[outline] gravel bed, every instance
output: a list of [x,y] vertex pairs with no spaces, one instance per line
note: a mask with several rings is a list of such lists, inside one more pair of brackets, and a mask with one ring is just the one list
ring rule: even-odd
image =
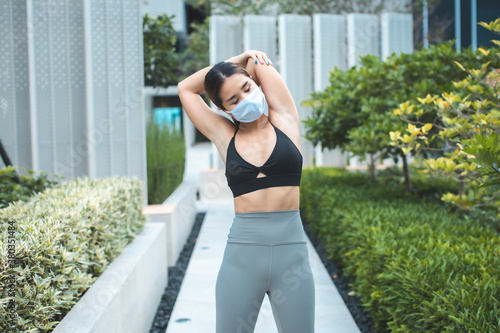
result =
[[168,284],[162,297],[151,328],[150,333],[165,333],[170,317],[173,308],[180,288],[194,247],[205,216],[205,212],[201,212],[196,215],[194,224],[186,243],[183,248],[177,261],[175,266],[168,267]]
[[[205,216],[205,212],[199,212],[196,217],[192,230],[175,266],[168,267],[168,284],[163,295],[151,328],[150,333],[165,333],[170,317],[173,308],[192,253],[195,244]],[[354,295],[348,295],[351,291],[348,280],[344,276],[341,269],[332,259],[328,259],[328,254],[319,241],[311,232],[307,223],[304,220],[304,227],[305,231],[318,254],[355,321],[362,333],[377,333],[373,326],[373,322],[362,308],[360,300]]]

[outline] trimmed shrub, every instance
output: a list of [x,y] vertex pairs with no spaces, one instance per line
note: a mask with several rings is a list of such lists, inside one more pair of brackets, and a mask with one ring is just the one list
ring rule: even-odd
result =
[[148,184],[148,200],[149,204],[161,204],[181,183],[184,175],[186,150],[184,138],[182,134],[174,130],[171,130],[167,125],[160,126],[152,121],[147,124],[147,162]]
[[142,213],[142,183],[136,178],[126,178],[111,177],[104,179],[78,179],[55,188],[51,188],[35,195],[27,202],[18,201],[0,211],[1,234],[0,253],[0,280],[3,286],[0,302],[0,331],[50,332],[95,281],[115,257],[119,255],[143,228],[146,220]]
[[371,180],[368,176],[331,168],[304,169],[301,187],[301,210],[313,233],[317,235],[331,256],[342,265],[345,274],[352,282],[352,287],[370,314],[379,332],[497,332],[500,325],[500,236],[492,227],[474,220],[467,216],[447,212],[442,203],[429,200],[423,200],[401,188],[387,187]]
[[[35,193],[42,191],[47,188],[52,187],[57,184],[57,181],[48,180],[48,172],[42,172],[37,176],[35,176],[35,171],[26,169],[29,175],[18,175],[14,166],[9,166],[4,168],[0,169],[0,209],[9,205],[9,203],[19,200],[26,201]],[[16,181],[16,176],[18,176],[21,182],[19,185]]]

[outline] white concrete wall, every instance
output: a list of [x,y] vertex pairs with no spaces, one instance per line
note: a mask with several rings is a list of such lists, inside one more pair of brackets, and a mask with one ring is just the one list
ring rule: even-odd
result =
[[143,79],[142,28],[139,4],[137,0],[92,0],[90,4],[87,29],[91,30],[85,35],[89,38],[86,47],[90,54],[87,58],[87,70],[90,77],[87,82],[88,105],[88,122],[91,136],[96,138],[90,142],[90,175],[99,178],[112,174],[127,175],[138,175],[140,179],[146,180],[145,145],[145,122],[143,109]]
[[278,17],[279,37],[279,70],[282,77],[288,87],[295,102],[301,122],[300,126],[301,142],[301,150],[303,157],[303,166],[309,166],[313,164],[313,154],[314,150],[313,146],[308,140],[304,139],[305,128],[301,120],[305,120],[310,113],[310,109],[300,105],[301,102],[309,97],[313,89],[312,82],[312,69],[311,17],[307,16],[286,14]]
[[141,15],[143,16],[147,12],[149,16],[156,16],[166,14],[169,16],[174,16],[172,23],[175,30],[182,33],[187,33],[186,19],[185,6],[185,0],[140,0],[141,8]]
[[243,30],[241,18],[234,16],[219,16],[215,15],[210,17],[209,35],[210,39],[210,63],[214,64],[218,62],[223,61],[243,51],[243,45],[242,34]]
[[314,90],[324,90],[329,84],[329,72],[335,68],[343,69],[347,69],[347,50],[346,19],[344,15],[322,14],[313,14],[314,62]]
[[[139,0],[77,0],[73,1],[25,0],[3,0],[1,4],[0,36],[2,42],[0,52],[0,117],[0,135],[14,164],[21,169],[26,168],[62,175],[68,180],[81,176],[100,178],[112,175],[136,176],[146,184],[145,128],[142,89],[143,85],[142,20],[140,13]],[[144,184],[145,202],[147,192]]]
[[273,62],[277,60],[277,44],[276,40],[277,36],[276,25],[276,16],[248,15],[244,17],[244,31],[243,29],[244,50],[253,49],[263,51]]
[[[210,63],[212,65],[230,58],[235,55],[240,54],[243,50],[243,37],[242,39],[243,29],[241,17],[231,16],[227,16],[214,15],[210,17],[209,31],[210,47]],[[213,168],[220,169],[224,169],[224,164],[216,147],[213,143],[212,145],[212,158]],[[213,105],[213,109],[222,115],[228,117],[226,113],[216,110],[218,109]]]
[[413,52],[413,23],[411,14],[393,13],[383,13],[381,16],[381,51],[382,59],[385,59],[393,53],[399,54],[400,52],[409,53]]
[[[357,66],[360,62],[360,57],[369,54],[380,56],[379,20],[379,16],[372,14],[364,14],[352,13],[347,15],[347,38],[348,60],[348,67]],[[367,161],[360,161],[359,157],[355,156],[351,156],[349,159],[349,166],[354,167],[358,167],[367,165]]]
[[377,15],[371,14],[364,14],[352,13],[346,15],[347,21],[347,39],[348,61],[348,65],[349,67],[357,65],[359,62],[359,57],[369,54],[380,56],[379,19]]
[[[315,14],[313,17],[313,34],[314,56],[314,90],[319,91],[324,90],[329,84],[330,72],[336,67],[340,69],[347,69],[346,21],[345,16],[341,15],[323,14]],[[320,166],[333,166],[344,167],[347,163],[347,157],[339,149],[331,150],[322,148],[320,142],[315,149],[315,165]]]
[[[31,95],[30,84],[30,66],[28,50],[28,44],[33,32],[28,30],[27,1],[9,0],[2,0],[0,4],[0,138],[10,158],[15,165],[30,167],[33,165],[31,130],[32,116],[30,110]],[[3,165],[0,158],[0,165]]]

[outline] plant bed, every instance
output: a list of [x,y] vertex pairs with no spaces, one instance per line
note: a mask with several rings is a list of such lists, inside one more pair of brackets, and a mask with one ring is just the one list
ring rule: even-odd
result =
[[331,168],[317,168],[304,170],[301,186],[301,210],[312,231],[320,240],[331,258],[339,263],[352,288],[373,320],[377,332],[468,332],[473,331],[496,332],[500,324],[500,289],[498,281],[500,274],[500,236],[490,224],[467,215],[447,211],[444,205],[431,197],[421,198],[404,190],[371,181],[368,176]]
[[[141,213],[142,203],[142,183],[137,179],[111,177],[104,179],[78,179],[33,195],[27,202],[17,201],[0,211],[0,223],[4,226],[0,230],[2,240],[9,240],[0,242],[0,281],[4,287],[0,299],[0,331],[50,332],[94,283],[107,267],[144,228],[145,218]],[[12,315],[7,318],[7,310]]]

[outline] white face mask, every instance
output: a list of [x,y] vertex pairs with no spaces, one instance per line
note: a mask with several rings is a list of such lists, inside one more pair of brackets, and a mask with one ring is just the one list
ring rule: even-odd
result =
[[266,111],[268,106],[265,97],[260,88],[256,87],[253,91],[242,100],[240,102],[232,111],[227,111],[238,121],[248,123],[252,122],[258,119]]

